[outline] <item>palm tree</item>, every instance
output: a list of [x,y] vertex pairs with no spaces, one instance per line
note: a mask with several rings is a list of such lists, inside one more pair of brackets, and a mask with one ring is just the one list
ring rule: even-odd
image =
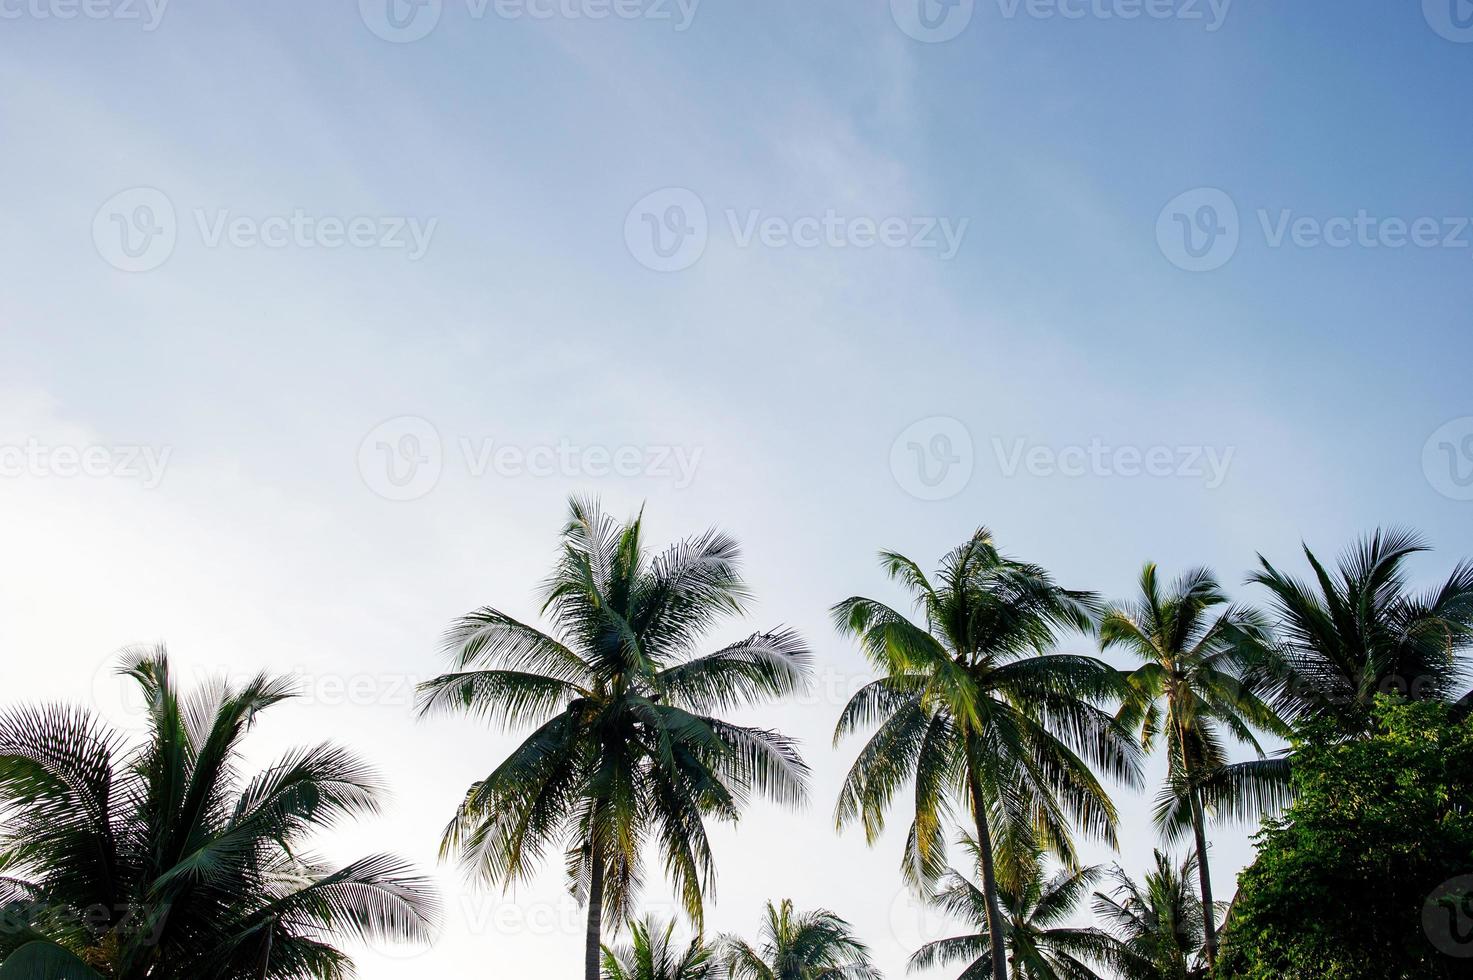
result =
[[835,814],[839,827],[860,819],[871,844],[883,830],[885,810],[897,790],[909,780],[915,782],[914,811],[902,868],[909,882],[924,890],[946,870],[944,839],[954,800],[966,806],[978,843],[994,978],[1006,980],[1005,921],[999,903],[996,861],[1044,850],[1056,854],[1066,866],[1078,867],[1071,831],[1073,823],[1114,845],[1117,811],[1091,766],[1138,785],[1140,751],[1099,703],[1124,691],[1120,675],[1096,658],[1046,653],[1064,628],[1091,629],[1094,596],[1059,588],[1043,569],[1001,555],[985,528],[945,557],[934,584],[913,560],[883,552],[881,565],[913,596],[925,617],[920,625],[880,601],[855,596],[833,607],[838,629],[858,636],[869,661],[885,674],[850,699],[837,725],[835,743],[860,727],[879,723],[845,779]]
[[573,893],[588,904],[584,977],[598,980],[603,915],[626,922],[642,881],[641,844],[654,841],[691,919],[703,923],[703,897],[716,872],[706,830],[707,817],[734,822],[752,793],[795,805],[803,799],[807,770],[793,742],[777,732],[725,722],[716,713],[794,692],[806,682],[810,657],[799,636],[787,629],[761,633],[701,656],[696,648],[720,619],[743,611],[749,595],[738,573],[738,545],[714,529],[651,557],[643,545],[640,518],[619,525],[590,502],[574,499],[563,534],[559,561],[543,588],[543,610],[554,626],[548,633],[487,606],[452,623],[443,642],[455,669],[420,686],[420,712],[462,711],[502,725],[533,727],[533,732],[499,766],[469,789],[442,837],[442,855],[457,855],[468,874],[504,888],[530,875],[553,845],[564,851]]
[[1264,649],[1262,670],[1276,687],[1276,706],[1297,722],[1329,724],[1341,737],[1356,737],[1371,730],[1370,711],[1375,695],[1397,693],[1415,700],[1461,701],[1460,713],[1473,709],[1469,664],[1462,656],[1473,644],[1473,562],[1461,561],[1442,585],[1417,595],[1407,585],[1405,565],[1411,556],[1429,549],[1414,532],[1377,530],[1345,554],[1332,574],[1306,546],[1305,554],[1314,574],[1313,586],[1283,573],[1260,555],[1261,569],[1248,580],[1269,589],[1277,615],[1278,641]]
[[722,937],[723,961],[730,980],[880,980],[881,975],[871,963],[868,948],[854,937],[849,922],[825,910],[796,914],[791,900],[783,900],[779,907],[767,902],[765,919],[761,931],[761,946],[755,948],[737,937]]
[[[1051,875],[1045,872],[1041,854],[1035,854],[1011,875],[1003,874],[999,887],[999,900],[1006,919],[1004,936],[1012,975],[1020,980],[1099,980],[1099,976],[1085,961],[1101,958],[1107,948],[1107,938],[1096,929],[1068,927],[1065,923],[1102,876],[1099,867],[1062,869]],[[940,893],[931,900],[942,912],[978,927],[976,933],[939,940],[923,945],[910,959],[909,967],[912,972],[962,962],[967,964],[958,980],[980,980],[992,975],[993,949],[988,924],[986,898],[980,886],[954,870],[945,877]],[[967,836],[964,844],[975,853],[976,839]]]
[[334,870],[302,851],[311,836],[349,818],[377,813],[381,787],[370,769],[344,749],[328,744],[293,750],[253,778],[242,771],[241,742],[260,713],[292,696],[287,681],[262,675],[237,688],[218,683],[181,699],[163,648],[126,651],[120,672],[139,685],[147,711],[148,737],[136,746],[85,710],[58,706],[18,707],[0,717],[0,850],[5,875],[0,890],[6,929],[0,931],[0,957],[58,968],[57,976],[82,976],[77,959],[110,980],[339,980],[352,974],[352,961],[332,943],[342,940],[424,941],[430,934],[437,904],[426,880],[395,858],[378,854]]
[[720,971],[713,948],[706,946],[699,934],[683,948],[674,942],[673,937],[676,923],[672,920],[663,925],[651,917],[643,921],[630,923],[632,940],[630,945],[616,950],[603,947],[603,980],[717,980]]
[[1111,935],[1104,959],[1124,980],[1204,980],[1208,973],[1200,954],[1205,945],[1203,907],[1190,882],[1196,871],[1196,856],[1192,853],[1177,867],[1161,851],[1155,851],[1155,869],[1147,874],[1143,886],[1136,884],[1118,865],[1110,874],[1117,886],[1110,895],[1095,893],[1093,907]]
[[[1169,750],[1169,777],[1158,798],[1157,821],[1170,842],[1190,831],[1194,837],[1203,909],[1213,909],[1204,810],[1204,784],[1209,801],[1235,813],[1258,812],[1286,803],[1286,763],[1283,759],[1268,760],[1254,734],[1253,726],[1280,734],[1288,733],[1273,711],[1243,682],[1244,644],[1262,641],[1266,631],[1256,614],[1245,608],[1231,605],[1213,575],[1205,569],[1192,570],[1163,592],[1154,563],[1143,567],[1138,599],[1108,608],[1100,623],[1101,649],[1124,647],[1143,663],[1128,678],[1132,694],[1120,711],[1121,722],[1140,734],[1141,745],[1149,752],[1163,740]],[[1256,750],[1259,763],[1235,767],[1230,781],[1221,775],[1229,765],[1222,739],[1224,733]],[[1209,966],[1216,962],[1215,926],[1207,931],[1206,952]]]

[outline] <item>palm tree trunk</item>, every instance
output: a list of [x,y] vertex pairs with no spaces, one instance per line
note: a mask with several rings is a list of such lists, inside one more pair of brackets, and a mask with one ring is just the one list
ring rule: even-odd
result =
[[1212,892],[1204,815],[1198,792],[1185,730],[1178,726],[1178,737],[1197,853],[1200,894],[1203,910],[1205,952],[1209,971],[1215,968],[1217,956],[1217,939],[1215,905]]
[[590,888],[588,902],[587,925],[585,956],[585,980],[600,980],[601,938],[604,886],[603,847],[601,843],[594,843],[590,859]]
[[1205,927],[1205,949],[1209,970],[1215,967],[1217,955],[1217,937],[1215,904],[1213,899],[1204,822],[1203,810],[1195,786],[1189,785],[1188,791],[1191,797],[1192,817],[1198,860],[1198,868]]
[[1007,980],[1007,951],[1004,922],[998,899],[997,877],[986,804],[973,753],[969,749],[967,762],[969,786],[981,861],[981,872],[987,917],[987,925],[992,951],[992,973],[994,980]]

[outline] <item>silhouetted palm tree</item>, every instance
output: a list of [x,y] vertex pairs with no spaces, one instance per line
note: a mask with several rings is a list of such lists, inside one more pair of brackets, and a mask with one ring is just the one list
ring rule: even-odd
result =
[[58,706],[15,708],[0,718],[0,845],[6,876],[0,884],[6,929],[0,930],[0,958],[19,950],[32,964],[48,963],[69,978],[80,973],[70,953],[110,980],[339,980],[352,974],[351,960],[334,943],[345,940],[425,941],[437,908],[427,881],[393,856],[372,856],[335,870],[303,852],[313,834],[378,810],[380,785],[368,766],[331,743],[294,750],[253,778],[241,770],[240,743],[261,712],[292,696],[288,682],[261,675],[238,689],[219,683],[181,699],[162,648],[126,652],[121,671],[141,689],[149,723],[146,740],[136,746],[86,711]]
[[1201,953],[1205,946],[1203,907],[1190,882],[1196,871],[1196,855],[1190,855],[1177,867],[1165,854],[1155,851],[1155,868],[1146,875],[1142,886],[1137,884],[1118,866],[1109,873],[1118,886],[1109,894],[1096,893],[1092,906],[1111,936],[1104,960],[1124,980],[1205,980],[1207,973]]
[[603,915],[627,921],[642,878],[641,845],[655,843],[690,917],[701,924],[704,894],[716,871],[704,824],[707,818],[735,821],[753,793],[794,804],[802,801],[807,770],[794,744],[778,732],[726,722],[717,713],[792,693],[805,683],[810,658],[798,635],[786,629],[762,633],[702,656],[696,649],[715,624],[742,611],[749,596],[738,574],[738,547],[731,538],[712,530],[651,557],[643,546],[640,518],[619,525],[589,502],[574,499],[563,534],[560,559],[543,589],[543,612],[551,617],[553,632],[545,632],[488,606],[453,623],[443,643],[456,669],[420,686],[420,712],[462,711],[499,724],[534,727],[532,734],[484,779],[472,785],[443,836],[442,854],[455,854],[473,876],[507,886],[529,875],[554,846],[564,852],[574,893],[589,903],[584,976],[598,980]]
[[880,980],[881,975],[871,963],[868,948],[854,937],[849,923],[826,910],[797,914],[790,899],[776,906],[768,902],[759,945],[755,948],[739,938],[728,936],[721,939],[722,960],[731,980]]
[[[1101,877],[1100,868],[1062,869],[1051,875],[1045,871],[1040,855],[1035,855],[1013,874],[1002,874],[998,896],[1006,920],[1005,939],[1010,971],[1017,980],[1099,980],[1098,974],[1087,964],[1105,954],[1108,939],[1096,929],[1071,927],[1066,923]],[[958,980],[984,980],[992,975],[993,948],[987,922],[987,904],[983,889],[955,870],[942,881],[942,890],[931,900],[943,913],[977,926],[979,932],[926,943],[909,959],[912,972],[960,962],[967,964]],[[976,840],[968,837],[965,844],[975,852]]]
[[617,949],[603,948],[603,980],[717,980],[721,973],[714,948],[706,946],[699,934],[682,947],[673,940],[676,923],[672,920],[663,924],[650,917],[641,922],[631,922],[631,944]]
[[1114,845],[1117,813],[1094,769],[1138,786],[1140,751],[1100,703],[1124,694],[1122,675],[1095,658],[1048,653],[1062,629],[1091,630],[1094,597],[1062,589],[1041,568],[1000,555],[985,528],[945,557],[934,584],[911,559],[891,553],[881,554],[884,569],[913,595],[925,618],[919,624],[877,600],[854,597],[833,607],[839,630],[857,635],[868,658],[885,676],[859,690],[846,706],[836,729],[836,742],[862,726],[880,724],[847,775],[836,810],[839,827],[859,818],[871,843],[883,829],[885,809],[898,789],[914,779],[914,816],[906,847],[904,874],[923,889],[945,872],[944,840],[954,800],[963,803],[979,844],[981,879],[988,909],[988,932],[994,941],[993,976],[1005,980],[1006,968],[996,860],[1044,850],[1057,854],[1067,866],[1078,866],[1070,829],[1076,824]]
[[[1236,777],[1212,793],[1211,801],[1218,804],[1228,788],[1240,795],[1233,813],[1256,807],[1264,809],[1286,804],[1285,760],[1267,760],[1252,728],[1256,727],[1283,735],[1288,733],[1271,708],[1245,685],[1242,676],[1246,643],[1262,642],[1267,633],[1258,617],[1246,608],[1231,605],[1210,571],[1192,570],[1163,592],[1155,564],[1146,564],[1141,574],[1138,599],[1109,607],[1100,623],[1101,648],[1124,647],[1143,664],[1128,676],[1132,694],[1118,715],[1124,724],[1140,733],[1141,744],[1149,752],[1163,739],[1169,751],[1169,779],[1158,797],[1157,822],[1170,842],[1190,831],[1194,838],[1204,910],[1213,908],[1202,787],[1229,766],[1222,738],[1223,733],[1253,748],[1262,764],[1235,768]],[[1215,931],[1208,929],[1206,950],[1209,966],[1216,961]]]

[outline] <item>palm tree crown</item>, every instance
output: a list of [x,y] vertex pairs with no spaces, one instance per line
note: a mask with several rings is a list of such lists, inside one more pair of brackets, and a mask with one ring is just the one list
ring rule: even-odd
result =
[[775,905],[767,903],[760,944],[757,948],[736,937],[722,937],[723,961],[730,980],[880,980],[880,974],[871,963],[868,948],[854,937],[848,922],[826,910],[797,914],[790,899]]
[[[5,874],[0,892],[7,928],[0,932],[0,960],[29,943],[27,952],[60,964],[74,955],[108,980],[341,980],[353,971],[349,957],[331,943],[341,939],[425,941],[438,907],[426,880],[395,858],[379,854],[333,870],[302,851],[311,836],[348,818],[376,813],[381,789],[372,771],[346,751],[330,744],[294,750],[253,778],[240,771],[239,745],[261,712],[292,696],[288,682],[261,675],[238,689],[219,683],[181,699],[162,648],[128,652],[121,671],[139,685],[147,711],[148,739],[136,747],[86,711],[54,706],[17,708],[0,718],[0,846]],[[58,975],[84,975],[75,966]]]
[[[1158,797],[1157,822],[1170,841],[1194,834],[1204,908],[1212,907],[1203,801],[1233,814],[1257,816],[1262,810],[1286,803],[1287,775],[1285,760],[1266,760],[1252,727],[1287,734],[1277,716],[1243,681],[1244,648],[1262,641],[1266,631],[1257,616],[1247,609],[1231,605],[1212,574],[1204,569],[1193,570],[1163,591],[1154,564],[1146,564],[1140,577],[1140,596],[1133,602],[1111,606],[1102,618],[1099,631],[1103,650],[1121,646],[1143,662],[1129,677],[1131,695],[1119,713],[1123,723],[1140,733],[1141,743],[1149,752],[1163,736],[1170,749],[1167,781]],[[1222,734],[1253,747],[1260,762],[1230,767]],[[1215,937],[1208,933],[1208,961],[1215,960]]]
[[1473,695],[1467,691],[1473,676],[1464,655],[1473,643],[1473,562],[1461,561],[1443,583],[1419,595],[1407,585],[1405,566],[1412,555],[1428,550],[1420,537],[1406,530],[1377,531],[1346,553],[1331,573],[1306,546],[1305,553],[1314,575],[1313,586],[1284,573],[1260,556],[1261,568],[1249,580],[1270,590],[1277,617],[1278,641],[1265,650],[1264,672],[1276,684],[1276,705],[1297,722],[1326,722],[1350,737],[1369,730],[1371,706],[1377,694],[1398,694],[1416,700],[1466,701],[1461,710],[1473,707]]
[[1110,894],[1096,893],[1092,906],[1111,936],[1104,960],[1125,980],[1202,980],[1207,974],[1201,954],[1205,946],[1203,907],[1190,882],[1197,871],[1195,854],[1190,855],[1179,865],[1174,865],[1166,855],[1156,850],[1154,869],[1145,876],[1144,885],[1135,883],[1118,865],[1110,874],[1117,886]]
[[914,779],[914,814],[906,847],[904,871],[910,882],[925,889],[945,871],[944,841],[954,800],[961,800],[976,829],[994,943],[994,976],[1002,980],[1006,971],[995,861],[1046,850],[1077,867],[1071,828],[1076,825],[1114,845],[1117,811],[1091,766],[1125,782],[1139,782],[1139,750],[1099,702],[1124,693],[1120,675],[1096,658],[1048,653],[1062,629],[1091,630],[1094,597],[1058,587],[1043,569],[1001,555],[985,528],[945,557],[934,582],[911,560],[892,552],[881,555],[886,571],[913,595],[925,618],[920,624],[877,600],[855,597],[838,604],[833,611],[840,630],[857,635],[869,660],[884,676],[859,690],[846,706],[836,729],[836,741],[864,725],[879,724],[844,781],[836,812],[839,826],[860,819],[871,842],[883,830],[885,810],[899,787]]
[[[1102,876],[1100,868],[1061,869],[1051,875],[1045,869],[1041,855],[1035,855],[1013,874],[1000,875],[999,898],[1006,921],[1005,943],[1012,975],[1020,980],[1100,980],[1088,962],[1104,955],[1107,940],[1097,929],[1069,927],[1067,921]],[[983,889],[961,873],[953,871],[946,876],[933,902],[945,914],[976,926],[979,932],[926,943],[911,958],[909,966],[913,972],[956,963],[966,963],[960,980],[982,980],[992,974],[993,949],[987,923],[987,905]],[[976,840],[967,837],[966,846],[975,852]]]
[[806,682],[810,657],[798,636],[788,629],[761,633],[702,656],[697,645],[722,618],[742,612],[748,595],[738,573],[735,541],[715,530],[679,543],[654,558],[644,549],[639,518],[619,525],[589,501],[573,500],[559,559],[543,590],[543,609],[554,629],[547,633],[491,607],[480,608],[451,625],[443,643],[456,669],[420,686],[420,712],[459,711],[534,730],[499,766],[469,789],[443,836],[442,853],[456,855],[473,876],[506,886],[529,875],[551,847],[565,852],[570,883],[590,907],[584,976],[598,977],[602,914],[626,921],[642,877],[641,844],[654,841],[688,914],[698,924],[715,870],[705,819],[736,820],[746,799],[755,792],[791,805],[802,801],[807,771],[793,742],[776,732],[729,723],[718,712],[795,692]]
[[663,924],[651,917],[630,924],[631,944],[617,949],[604,948],[603,980],[717,980],[720,970],[714,949],[705,945],[699,934],[683,947],[673,940],[676,923],[672,920]]

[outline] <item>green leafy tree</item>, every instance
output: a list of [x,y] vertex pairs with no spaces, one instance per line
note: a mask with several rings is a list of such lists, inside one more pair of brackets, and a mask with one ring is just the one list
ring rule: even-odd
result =
[[0,958],[24,959],[35,975],[76,976],[76,957],[108,980],[336,980],[351,975],[351,959],[333,943],[345,940],[427,941],[437,906],[427,881],[396,858],[379,854],[334,870],[304,852],[311,838],[349,818],[377,813],[381,790],[373,771],[345,750],[329,744],[293,750],[254,777],[242,771],[240,743],[262,712],[292,696],[288,682],[262,675],[238,688],[218,683],[181,698],[162,648],[127,652],[121,671],[139,686],[147,713],[147,738],[136,746],[87,711],[59,706],[18,707],[0,716]]
[[[1089,963],[1105,954],[1107,938],[1096,929],[1071,927],[1067,922],[1102,876],[1099,868],[1062,869],[1052,874],[1047,873],[1040,855],[1034,855],[1013,873],[1000,876],[999,899],[1006,920],[1005,939],[1011,974],[1018,980],[1100,980]],[[984,980],[992,975],[993,946],[988,926],[986,897],[981,887],[954,870],[943,879],[941,889],[931,902],[947,915],[978,927],[977,932],[926,943],[910,959],[909,968],[915,972],[958,963],[966,964],[959,980]],[[964,845],[974,854],[978,853],[975,838],[967,837]]]
[[768,902],[758,946],[754,947],[738,937],[726,936],[721,939],[722,961],[731,980],[880,980],[881,974],[872,965],[868,948],[855,937],[848,922],[825,909],[797,914],[790,899],[776,906]]
[[[1146,563],[1141,574],[1139,596],[1132,602],[1110,606],[1100,621],[1102,649],[1123,648],[1142,663],[1128,678],[1132,694],[1120,712],[1120,721],[1139,733],[1142,746],[1149,752],[1163,742],[1169,751],[1168,779],[1157,800],[1157,824],[1172,844],[1189,832],[1194,838],[1203,909],[1214,908],[1203,802],[1252,818],[1286,805],[1287,761],[1266,758],[1252,728],[1288,733],[1272,709],[1243,683],[1244,644],[1264,642],[1265,629],[1256,615],[1244,608],[1231,605],[1210,571],[1192,570],[1167,589],[1162,588],[1155,565]],[[1223,735],[1253,747],[1259,758],[1255,763],[1235,766],[1229,779],[1223,773],[1229,765]],[[1216,960],[1215,922],[1206,932],[1206,954],[1209,965]]]
[[1191,854],[1178,865],[1159,850],[1154,853],[1155,866],[1139,885],[1118,865],[1109,873],[1117,886],[1109,893],[1096,893],[1093,907],[1109,936],[1103,959],[1124,980],[1200,980],[1208,975],[1205,964],[1206,926],[1204,907],[1191,882],[1197,871],[1197,855]]
[[868,659],[884,676],[862,688],[846,705],[836,730],[835,742],[859,728],[878,725],[845,778],[835,815],[839,828],[859,819],[872,843],[884,829],[884,814],[897,790],[914,781],[913,816],[902,866],[907,879],[924,891],[946,871],[944,844],[956,801],[961,803],[977,837],[995,979],[1006,980],[1005,921],[999,900],[997,863],[1042,850],[1056,854],[1067,867],[1079,866],[1071,835],[1075,825],[1115,845],[1117,812],[1095,770],[1139,786],[1139,749],[1101,704],[1125,692],[1120,674],[1092,657],[1049,653],[1063,629],[1091,630],[1094,597],[1060,588],[1042,568],[1001,555],[985,528],[945,557],[933,583],[914,561],[894,553],[881,554],[883,568],[912,595],[924,618],[918,623],[878,600],[854,597],[833,607],[838,629],[858,637]]
[[1310,728],[1295,761],[1296,800],[1282,819],[1269,822],[1257,838],[1258,858],[1239,878],[1239,891],[1229,918],[1218,976],[1238,980],[1429,980],[1469,977],[1473,942],[1473,728],[1473,722],[1452,722],[1449,707],[1434,701],[1410,702],[1397,696],[1383,696],[1372,703],[1369,735],[1351,741],[1339,740],[1340,718],[1331,714]]
[[644,842],[657,843],[668,875],[693,921],[703,923],[703,897],[716,872],[705,825],[708,818],[734,822],[753,793],[794,805],[804,798],[807,770],[793,742],[779,733],[722,720],[721,712],[794,693],[806,682],[810,657],[799,637],[789,629],[760,633],[708,654],[697,653],[701,642],[720,621],[743,611],[749,595],[738,573],[738,546],[726,535],[711,530],[652,557],[643,544],[641,519],[618,524],[590,502],[574,499],[563,534],[559,560],[543,588],[542,610],[554,627],[548,633],[488,606],[471,613],[451,625],[443,644],[455,669],[420,686],[420,713],[465,712],[497,724],[534,729],[513,753],[467,793],[442,837],[442,855],[456,855],[472,877],[507,887],[531,875],[552,847],[564,851],[571,888],[588,906],[584,976],[598,980],[603,916],[626,922],[639,893]]
[[603,980],[718,980],[720,968],[713,948],[707,946],[699,935],[683,946],[674,941],[676,923],[672,920],[663,924],[652,918],[630,924],[631,944],[617,949],[603,948]]
[[1261,672],[1276,686],[1276,702],[1286,717],[1302,722],[1327,721],[1331,727],[1318,730],[1333,737],[1358,737],[1373,729],[1371,705],[1378,694],[1399,694],[1413,700],[1453,702],[1463,698],[1462,711],[1473,708],[1468,660],[1463,656],[1473,644],[1473,562],[1460,562],[1445,582],[1419,595],[1407,585],[1405,565],[1412,556],[1428,549],[1419,537],[1404,530],[1376,531],[1344,555],[1333,573],[1307,547],[1304,551],[1314,576],[1312,585],[1284,573],[1260,556],[1261,568],[1250,580],[1269,589],[1277,615],[1277,642],[1262,650]]

